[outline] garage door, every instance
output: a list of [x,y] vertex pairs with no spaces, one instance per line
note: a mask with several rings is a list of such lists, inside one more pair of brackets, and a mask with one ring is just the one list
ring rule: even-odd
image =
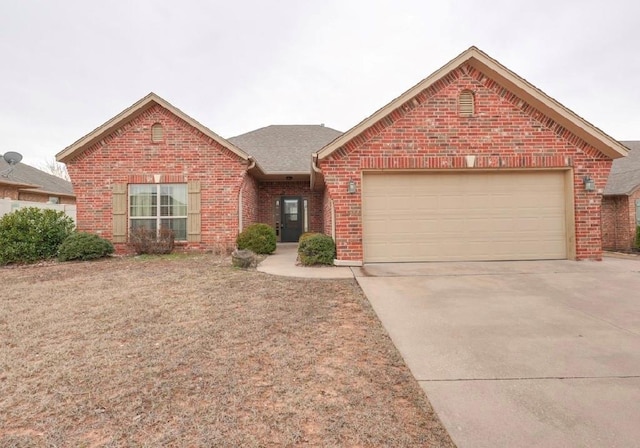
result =
[[564,171],[520,171],[516,172],[434,173],[366,173],[363,179],[363,241],[365,262],[387,262],[563,259],[567,257]]

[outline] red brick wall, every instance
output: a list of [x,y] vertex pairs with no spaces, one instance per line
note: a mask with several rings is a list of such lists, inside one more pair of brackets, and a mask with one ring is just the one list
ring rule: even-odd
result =
[[256,180],[249,175],[245,175],[242,186],[242,216],[243,218],[242,227],[239,231],[251,224],[258,222],[258,213],[259,209],[258,198],[258,185]]
[[19,192],[17,187],[15,187],[7,185],[0,185],[0,198],[3,199],[8,198],[14,200],[18,200]]
[[332,232],[332,227],[333,221],[332,223],[331,206],[331,198],[329,192],[329,190],[325,188],[323,192],[323,222],[324,220],[323,233],[333,237]]
[[41,193],[20,191],[18,187],[7,185],[0,185],[0,199],[9,198],[13,200],[19,200],[35,202],[48,202],[50,197],[54,196],[59,198],[59,203],[72,205],[76,202],[74,197],[63,196],[52,193]]
[[[337,259],[347,261],[359,261],[363,260],[361,210],[361,174],[363,170],[444,169],[466,169],[465,155],[476,154],[476,169],[571,168],[574,176],[576,253],[578,259],[601,259],[600,195],[595,192],[584,192],[582,177],[588,175],[594,179],[599,190],[604,188],[612,161],[562,127],[473,68],[465,65],[455,70],[403,105],[320,162],[327,186],[335,207]],[[458,116],[458,97],[460,92],[469,89],[475,94],[475,114],[471,117]],[[357,183],[357,194],[347,194],[347,185],[350,179]]]
[[71,197],[59,196],[55,194],[50,194],[48,193],[44,194],[40,194],[32,192],[19,192],[19,200],[29,201],[36,202],[48,202],[50,197],[57,197],[59,200],[58,204],[67,204],[71,205],[75,204],[75,198]]
[[603,248],[606,250],[629,251],[633,249],[635,244],[636,228],[636,210],[635,201],[640,198],[640,189],[629,196],[607,196],[603,198],[602,205],[602,220]]
[[629,198],[626,196],[605,196],[602,201],[602,222],[603,248],[606,250],[628,250],[630,247],[630,236],[629,227],[627,223],[629,214]]
[[[66,162],[77,199],[77,222],[79,230],[97,233],[108,239],[112,238],[112,184],[154,183],[154,175],[162,175],[162,182],[174,182],[201,181],[202,236],[200,244],[189,244],[188,248],[214,248],[222,244],[233,244],[237,235],[238,225],[238,203],[239,193],[248,163],[165,109],[156,105],[114,131],[108,136],[71,160]],[[164,129],[163,142],[151,142],[151,125],[161,123]],[[118,245],[120,251],[126,250],[124,245]]]
[[323,211],[322,207],[323,196],[321,191],[311,191],[309,181],[302,181],[296,182],[292,181],[290,182],[260,182],[258,186],[258,194],[259,208],[258,221],[275,227],[276,220],[281,218],[274,216],[274,205],[275,199],[284,196],[300,196],[308,201],[309,223],[309,231],[319,232],[323,232]]

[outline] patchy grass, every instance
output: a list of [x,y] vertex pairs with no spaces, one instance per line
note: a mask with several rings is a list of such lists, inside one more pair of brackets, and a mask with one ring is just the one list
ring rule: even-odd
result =
[[0,270],[3,286],[0,301],[0,447],[62,446],[215,446],[219,447],[314,446],[454,446],[354,280],[312,280],[279,278],[256,272],[240,271],[218,263],[219,258],[209,254],[185,257],[116,258],[100,261],[6,268]]

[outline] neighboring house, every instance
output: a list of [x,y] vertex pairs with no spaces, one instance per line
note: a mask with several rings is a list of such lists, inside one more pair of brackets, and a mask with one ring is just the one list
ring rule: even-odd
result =
[[266,222],[277,227],[280,241],[295,241],[303,231],[322,231],[335,237],[338,264],[357,265],[364,262],[405,261],[563,259],[601,259],[600,197],[613,159],[626,156],[626,148],[476,48],[471,48],[344,134],[322,126],[271,126],[226,140],[152,93],[59,153],[56,159],[67,164],[78,200],[78,229],[97,233],[115,242],[120,251],[126,250],[128,229],[143,226],[153,228],[170,227],[185,248],[209,249],[218,244],[232,244],[239,231],[252,222]]
[[6,199],[35,202],[39,202],[59,204],[75,204],[75,197],[71,182],[52,175],[23,163],[16,164],[10,172],[9,163],[8,165],[0,155],[0,173],[5,173],[0,175],[0,199]]
[[620,142],[630,149],[628,156],[614,161],[604,192],[602,203],[602,216],[603,248],[607,250],[615,250],[630,251],[635,247],[635,243],[637,227],[640,226],[640,141]]

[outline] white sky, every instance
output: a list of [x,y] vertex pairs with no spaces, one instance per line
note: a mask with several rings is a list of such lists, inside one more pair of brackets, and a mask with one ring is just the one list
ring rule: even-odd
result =
[[640,0],[528,0],[324,0],[320,1],[200,0],[0,0],[0,153],[13,150],[23,154],[25,162],[37,166],[152,91],[225,138],[271,124],[320,124],[346,131],[469,47],[473,44],[617,140],[640,140]]

